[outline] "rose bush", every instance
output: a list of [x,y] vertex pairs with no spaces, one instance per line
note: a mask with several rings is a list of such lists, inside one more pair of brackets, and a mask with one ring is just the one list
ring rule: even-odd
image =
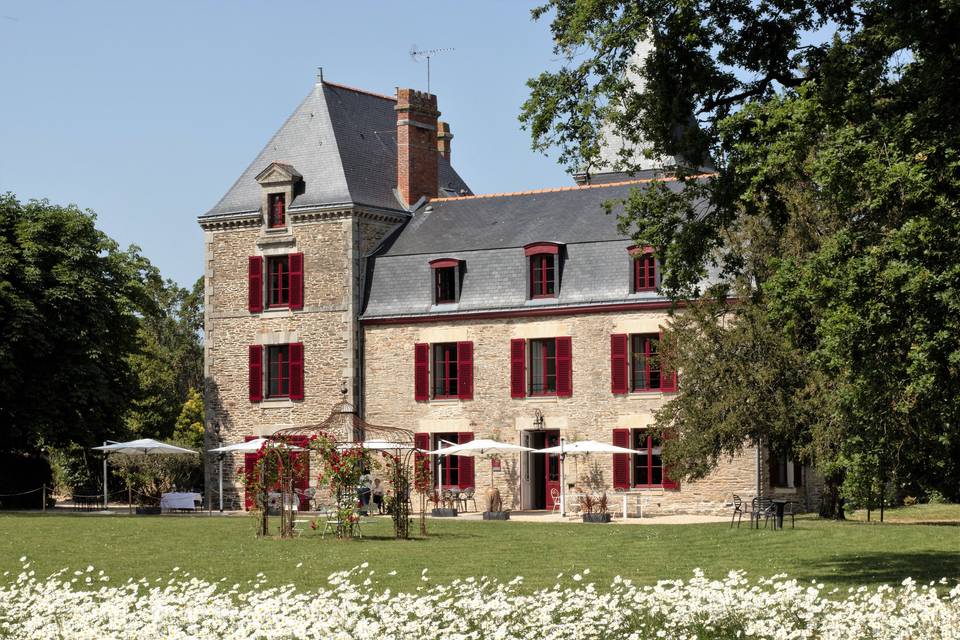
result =
[[922,586],[907,578],[901,585],[826,591],[822,584],[803,584],[782,575],[750,582],[743,572],[732,572],[722,580],[709,579],[697,570],[690,580],[663,581],[648,587],[618,577],[601,589],[589,581],[589,571],[558,579],[554,587],[531,593],[519,593],[520,577],[507,583],[481,576],[432,586],[424,569],[420,586],[408,593],[394,593],[376,586],[376,572],[366,565],[330,575],[327,589],[301,592],[291,585],[268,587],[262,574],[248,585],[206,581],[176,567],[169,578],[129,580],[117,586],[92,566],[83,571],[61,571],[42,580],[25,563],[22,572],[0,583],[0,637],[49,639],[162,638],[208,639],[221,638],[448,639],[523,638],[527,640],[681,638],[715,639],[719,638],[960,639],[960,587],[943,581]]

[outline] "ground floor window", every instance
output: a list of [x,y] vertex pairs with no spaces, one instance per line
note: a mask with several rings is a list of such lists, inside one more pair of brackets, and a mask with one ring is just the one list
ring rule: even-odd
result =
[[795,488],[803,486],[803,480],[802,465],[789,459],[786,455],[771,454],[769,458],[769,464],[770,486],[777,488]]
[[642,453],[632,455],[633,461],[632,467],[633,477],[633,486],[644,487],[663,486],[663,467],[661,453],[662,449],[659,439],[644,429],[636,429],[632,431],[633,449]]
[[[460,462],[461,458],[458,456],[433,456],[434,468],[434,479],[439,478],[441,487],[445,489],[450,488],[459,488],[460,484]],[[459,433],[437,433],[432,435],[433,443],[433,449],[435,450],[447,447],[453,444],[459,444]]]

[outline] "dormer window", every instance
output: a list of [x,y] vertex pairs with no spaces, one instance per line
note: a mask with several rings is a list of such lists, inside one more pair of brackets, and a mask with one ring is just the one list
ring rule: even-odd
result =
[[458,302],[459,297],[461,264],[460,260],[445,258],[431,261],[430,264],[433,276],[433,304],[450,304]]
[[530,299],[543,298],[552,298],[557,296],[559,275],[559,245],[552,243],[537,243],[525,246],[525,254],[528,258],[529,278],[529,295]]
[[628,249],[631,256],[633,267],[633,292],[639,292],[656,291],[659,285],[660,271],[660,262],[657,258],[652,247],[632,247]]
[[285,214],[286,203],[284,193],[273,193],[268,195],[268,225],[272,228],[286,227]]

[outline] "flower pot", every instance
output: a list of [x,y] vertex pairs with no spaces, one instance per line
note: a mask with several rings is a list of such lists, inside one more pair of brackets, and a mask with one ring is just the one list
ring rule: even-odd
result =
[[611,522],[611,514],[607,513],[585,513],[581,516],[584,523],[607,523]]
[[457,508],[433,508],[431,514],[434,517],[454,517],[458,515]]
[[510,512],[506,511],[487,511],[482,514],[484,520],[510,520]]

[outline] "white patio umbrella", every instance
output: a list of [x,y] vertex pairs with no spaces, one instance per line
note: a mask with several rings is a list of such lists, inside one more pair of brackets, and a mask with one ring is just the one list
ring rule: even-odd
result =
[[[106,444],[91,449],[101,451],[105,454],[104,459],[104,509],[106,509],[108,500],[107,473],[107,455],[113,453],[131,456],[148,455],[197,454],[197,451],[180,447],[152,439],[147,438],[126,442],[104,443]],[[128,506],[132,512],[132,502],[129,495],[130,489],[128,484]]]
[[[264,443],[271,441],[271,439],[262,437],[243,442],[211,449],[208,450],[208,453],[227,453],[231,452],[254,453],[260,450]],[[287,444],[287,448],[292,451],[304,451],[303,448]],[[284,444],[282,440],[273,440],[278,443]]]
[[641,454],[642,452],[606,443],[590,440],[567,443],[561,437],[561,444],[558,446],[535,450],[536,453],[552,455],[560,454],[560,481],[561,485],[560,502],[561,515],[565,515],[565,489],[563,463],[566,455],[585,455],[594,453],[607,454]]
[[[528,451],[535,451],[535,449],[514,444],[501,442],[491,439],[479,439],[431,451],[426,453],[430,455],[446,456],[453,455],[472,457],[489,458],[497,457],[501,454]],[[491,486],[493,485],[493,467],[491,464],[490,476]]]
[[412,450],[416,447],[413,444],[400,442],[380,440],[370,440],[354,443],[344,443],[336,445],[338,449],[348,449],[358,445],[367,450],[380,451],[391,451]]

